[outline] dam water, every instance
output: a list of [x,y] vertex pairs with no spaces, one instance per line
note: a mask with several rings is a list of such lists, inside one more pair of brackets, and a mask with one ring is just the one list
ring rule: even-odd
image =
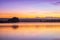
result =
[[29,22],[25,23],[24,22],[22,23],[0,23],[0,40],[60,40],[60,23],[46,23],[48,22],[44,23],[37,22],[27,23]]

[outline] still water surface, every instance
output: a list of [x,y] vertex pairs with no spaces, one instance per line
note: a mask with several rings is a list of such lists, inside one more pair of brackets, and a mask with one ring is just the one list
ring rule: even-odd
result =
[[0,40],[60,40],[60,23],[5,23],[1,24],[0,22]]

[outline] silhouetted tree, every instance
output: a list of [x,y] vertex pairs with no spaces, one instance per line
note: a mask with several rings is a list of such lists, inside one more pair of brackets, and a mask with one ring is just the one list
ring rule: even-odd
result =
[[16,17],[14,17],[10,19],[9,18],[8,22],[19,22],[19,19]]

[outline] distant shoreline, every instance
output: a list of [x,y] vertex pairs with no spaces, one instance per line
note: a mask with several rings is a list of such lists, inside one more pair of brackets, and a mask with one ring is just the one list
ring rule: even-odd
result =
[[[29,21],[27,22],[27,21],[24,21],[22,22],[21,20],[20,22],[0,22],[0,23],[30,23],[31,22],[33,23],[32,21]],[[60,22],[60,21],[36,21],[36,22],[41,22],[42,23],[44,22],[45,23],[49,22],[49,23],[54,23],[54,22],[57,23],[57,22]],[[34,21],[35,22],[35,21]]]
[[51,18],[52,19],[42,18],[37,19],[39,18],[31,19],[32,18],[28,19],[30,18],[25,19],[21,19],[14,17],[15,18],[7,19],[0,19],[0,23],[14,23],[25,22],[60,22],[60,17],[59,19],[55,19]]

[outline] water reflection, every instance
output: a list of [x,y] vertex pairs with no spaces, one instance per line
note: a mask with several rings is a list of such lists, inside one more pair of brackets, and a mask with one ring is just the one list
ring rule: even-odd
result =
[[16,29],[20,26],[16,25],[12,25],[13,30],[14,29]]
[[[41,39],[48,40],[46,39],[51,40],[49,39],[53,40],[51,39],[56,40],[60,40],[60,23],[59,25],[53,24],[55,25],[48,24],[50,25],[40,24],[42,23],[38,24],[34,24],[30,23],[31,24],[26,23],[28,24],[22,23],[24,24],[20,23],[19,24],[15,24],[9,25],[11,24],[0,25],[0,37],[5,40],[6,39],[7,40],[8,38],[12,40],[12,39],[16,40],[14,39],[20,39],[18,40],[22,39],[27,40],[25,39],[31,40],[29,39],[33,40],[37,39],[36,40],[40,39],[39,40]],[[14,31],[14,29],[15,29],[15,30]]]
[[30,28],[28,27],[33,28],[60,28],[60,25],[32,25],[34,24],[30,25],[25,24],[27,25],[22,24],[24,25],[20,25],[16,24],[18,25],[12,24],[14,25],[0,25],[0,28],[5,28],[10,27],[14,29],[21,28],[25,27],[23,28]]
[[0,25],[0,28],[11,28],[15,29],[19,28],[19,25]]

